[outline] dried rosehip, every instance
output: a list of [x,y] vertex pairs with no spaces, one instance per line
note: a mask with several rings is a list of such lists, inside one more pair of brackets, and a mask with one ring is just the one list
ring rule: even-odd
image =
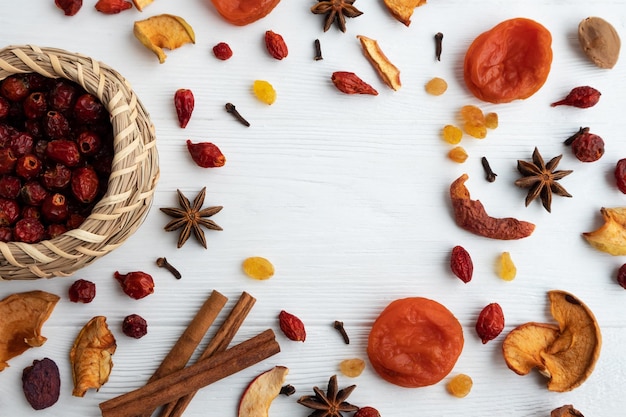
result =
[[218,147],[212,143],[208,142],[194,143],[190,140],[187,140],[187,148],[192,158],[197,165],[204,168],[211,168],[224,166],[226,159]]
[[44,115],[43,120],[43,128],[45,133],[49,138],[54,139],[63,139],[68,137],[70,132],[70,125],[68,119],[61,113],[57,111],[51,110]]
[[179,122],[180,128],[185,128],[189,121],[193,112],[195,105],[195,99],[193,94],[191,90],[187,89],[179,89],[175,92],[174,99],[175,108]]
[[98,98],[91,94],[86,93],[79,96],[74,104],[73,113],[77,120],[83,123],[94,123],[101,119],[105,114],[105,109],[98,99]]
[[20,208],[17,202],[12,199],[0,198],[0,225],[5,226],[11,225],[17,221],[19,217],[20,213]]
[[222,60],[227,60],[231,58],[233,54],[232,50],[228,44],[224,42],[220,42],[213,47],[213,52],[216,58]]
[[89,167],[79,167],[72,172],[71,185],[71,189],[73,194],[77,200],[83,203],[91,203],[97,196],[99,188],[99,179],[97,174],[93,168]]
[[0,94],[4,97],[10,101],[17,102],[22,100],[27,97],[30,92],[29,85],[27,80],[25,76],[19,75],[11,75],[3,80],[0,84]]
[[588,108],[593,106],[597,104],[600,98],[601,94],[598,90],[589,86],[574,87],[567,96],[563,99],[559,101],[552,103],[551,106],[553,107],[561,105],[566,105],[575,107],[580,108]]
[[93,282],[86,280],[82,279],[78,279],[72,283],[68,291],[70,301],[77,303],[90,303],[95,298],[96,294],[96,286]]
[[60,393],[60,373],[58,367],[54,361],[48,358],[40,360],[34,360],[32,365],[24,369],[22,375],[22,383],[23,391],[27,400],[34,410],[41,410],[47,408],[55,404],[58,400]]
[[484,308],[479,315],[476,324],[476,330],[478,335],[481,339],[482,343],[485,344],[489,341],[494,339],[501,333],[504,328],[504,315],[502,309],[498,303],[491,303]]
[[147,323],[145,319],[140,316],[136,314],[132,314],[125,317],[122,324],[122,330],[124,334],[130,337],[137,339],[141,338],[147,334]]
[[619,268],[617,275],[617,281],[621,287],[622,286],[625,290],[626,288],[626,263]]
[[464,247],[456,245],[452,250],[450,260],[450,267],[453,273],[460,279],[465,283],[467,283],[471,281],[473,274],[473,263],[470,255]]
[[582,162],[593,162],[599,160],[603,155],[605,151],[603,138],[593,133],[586,132],[577,136],[575,140],[571,144],[572,150],[576,158]]
[[616,181],[617,188],[623,193],[626,194],[626,158],[621,159],[617,162],[614,174]]
[[27,180],[31,180],[39,175],[42,169],[42,164],[40,160],[34,154],[30,154],[19,157],[16,163],[15,170],[16,174],[20,177]]
[[46,156],[53,161],[70,167],[77,166],[81,160],[80,153],[76,142],[65,139],[59,139],[48,142],[46,149]]
[[139,299],[146,297],[154,292],[154,282],[152,277],[148,274],[140,271],[130,272],[126,274],[120,274],[117,270],[114,274],[115,279],[120,283],[124,292],[132,298]]
[[45,233],[45,229],[42,223],[38,219],[32,218],[24,218],[17,221],[14,228],[14,240],[21,242],[28,243],[36,243],[40,241],[44,238]]
[[68,218],[69,214],[68,204],[64,195],[59,193],[55,193],[47,196],[42,203],[41,212],[43,219],[50,223],[59,223],[64,221]]
[[79,11],[83,4],[83,0],[55,0],[56,6],[62,10],[66,16],[73,16]]
[[283,310],[279,314],[278,318],[279,320],[279,326],[280,328],[287,338],[293,341],[300,341],[304,342],[306,338],[306,332],[304,324],[298,317]]

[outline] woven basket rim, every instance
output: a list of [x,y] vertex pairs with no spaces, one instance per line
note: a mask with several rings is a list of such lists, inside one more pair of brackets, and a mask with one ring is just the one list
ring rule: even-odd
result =
[[79,84],[87,91],[97,96],[108,110],[114,133],[114,156],[107,191],[80,227],[52,239],[33,244],[17,242],[0,242],[0,279],[35,279],[70,275],[120,246],[134,233],[143,222],[151,206],[155,187],[159,178],[158,157],[155,130],[148,113],[126,79],[113,68],[86,55],[52,47],[42,47],[31,45],[13,45],[0,49],[0,80],[17,73],[38,73],[50,78],[65,78]]

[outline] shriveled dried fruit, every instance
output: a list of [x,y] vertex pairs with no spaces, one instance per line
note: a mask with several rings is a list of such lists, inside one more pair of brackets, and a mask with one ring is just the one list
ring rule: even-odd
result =
[[482,342],[484,344],[496,338],[502,331],[505,325],[504,314],[501,307],[498,303],[490,303],[482,309],[479,315],[475,326],[476,331]]
[[27,400],[34,410],[41,410],[50,407],[58,401],[60,393],[60,374],[57,364],[51,359],[45,358],[41,360],[34,360],[32,365],[25,368],[22,374],[22,385],[24,394]]
[[602,207],[601,212],[604,222],[605,223],[593,232],[582,233],[589,244],[598,250],[608,253],[615,256],[621,256],[626,255],[626,207],[608,208]]
[[181,17],[169,14],[161,14],[134,23],[133,33],[138,40],[158,57],[160,63],[164,63],[167,57],[163,50],[165,48],[172,50],[178,48],[187,43],[195,43],[195,34],[192,27]]
[[447,391],[452,395],[458,398],[462,398],[468,395],[472,389],[473,383],[471,377],[465,374],[458,374],[451,379],[446,385]]
[[578,28],[578,38],[580,46],[587,57],[596,65],[601,68],[609,69],[614,67],[618,60],[621,47],[621,43],[619,35],[615,28],[607,21],[599,17],[588,17],[580,22]]
[[401,86],[400,75],[399,69],[394,65],[391,62],[383,52],[380,47],[377,41],[362,35],[357,36],[361,44],[363,52],[366,57],[377,72],[385,84],[394,90],[399,90]]
[[98,389],[107,382],[113,366],[112,357],[116,349],[116,341],[114,336],[110,331],[108,327],[104,316],[95,316],[87,323],[83,327],[80,331],[70,351],[70,360],[72,368],[72,375],[74,386],[72,396],[83,397],[89,389]]
[[294,315],[283,310],[282,309],[278,316],[279,322],[279,326],[280,328],[287,338],[293,341],[299,341],[304,342],[306,339],[306,332],[304,324],[298,317]]
[[275,102],[277,95],[275,90],[271,83],[267,81],[263,80],[255,80],[253,84],[253,91],[255,96],[262,102],[269,105],[273,104]]
[[244,260],[242,264],[243,271],[248,277],[259,280],[265,280],[270,278],[275,274],[275,269],[272,263],[268,259],[261,257],[255,256],[257,257],[249,257]]
[[343,375],[353,378],[358,377],[362,373],[365,368],[365,361],[359,358],[353,358],[347,359],[341,361],[339,365],[340,370]]
[[516,277],[517,269],[511,257],[510,253],[505,251],[500,256],[498,260],[498,276],[502,279],[506,281],[512,281]]
[[450,258],[450,267],[453,273],[460,279],[465,283],[467,283],[471,281],[473,274],[473,262],[469,253],[466,249],[461,246],[457,245],[452,250]]
[[353,72],[343,71],[336,71],[331,76],[331,80],[338,90],[346,94],[357,94],[378,95],[378,92],[370,85],[364,81]]
[[13,294],[0,301],[0,371],[4,370],[8,365],[9,360],[23,353],[31,347],[40,347],[46,342],[47,338],[41,335],[41,329],[44,323],[49,317],[60,298],[57,295],[42,291],[32,291]]

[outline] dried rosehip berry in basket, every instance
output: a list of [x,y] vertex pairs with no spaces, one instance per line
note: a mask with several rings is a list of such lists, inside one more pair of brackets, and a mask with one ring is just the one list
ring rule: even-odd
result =
[[233,54],[232,50],[228,44],[224,42],[220,42],[213,47],[213,52],[216,58],[222,60],[227,60],[231,58]]
[[219,148],[212,143],[208,142],[192,143],[192,140],[187,140],[187,148],[194,162],[199,166],[205,168],[221,167],[225,165],[226,159]]
[[626,158],[621,159],[617,162],[614,174],[616,181],[617,188],[623,193],[626,194]]
[[136,314],[132,314],[125,317],[122,324],[122,330],[124,334],[130,337],[137,339],[141,338],[147,334],[147,324],[146,320],[142,317]]
[[482,343],[485,344],[489,341],[494,339],[501,333],[504,328],[504,315],[502,309],[498,303],[492,303],[483,308],[476,322],[476,330],[478,335],[481,339]]
[[175,92],[174,99],[175,108],[179,122],[180,128],[185,128],[189,121],[193,112],[195,105],[195,99],[192,91],[188,89],[179,89]]
[[114,274],[115,279],[120,283],[124,292],[132,298],[139,299],[146,297],[154,292],[154,282],[152,276],[146,273],[139,271],[130,272],[126,274],[120,274],[117,270]]
[[93,282],[86,280],[82,279],[78,279],[69,287],[68,293],[70,301],[77,303],[89,303],[95,298],[96,294],[96,286]]

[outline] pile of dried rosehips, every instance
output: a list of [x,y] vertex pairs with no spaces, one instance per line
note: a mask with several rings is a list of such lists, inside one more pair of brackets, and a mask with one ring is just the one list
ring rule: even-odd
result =
[[113,131],[107,110],[99,100],[76,83],[63,79],[51,79],[35,73],[12,75],[0,81],[0,241],[15,241],[34,243],[55,237],[69,230],[79,227],[106,191],[113,155]]

